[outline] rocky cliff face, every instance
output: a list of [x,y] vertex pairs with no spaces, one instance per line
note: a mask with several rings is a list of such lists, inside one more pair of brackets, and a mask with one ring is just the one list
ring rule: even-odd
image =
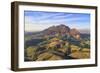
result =
[[70,28],[67,26],[60,24],[62,25],[57,26],[53,26],[48,28],[49,29],[44,30],[45,33],[49,35],[53,34],[51,35],[53,35],[57,33],[61,34],[65,34],[70,32]]
[[80,39],[80,32],[76,29],[74,28],[70,30],[70,35],[77,39]]
[[74,28],[75,29],[72,29],[69,27],[65,25],[61,24],[62,25],[54,26],[50,27],[46,29],[43,31],[45,35],[53,35],[57,34],[62,35],[66,35],[67,34],[75,38],[76,39],[80,39],[80,32],[78,30]]

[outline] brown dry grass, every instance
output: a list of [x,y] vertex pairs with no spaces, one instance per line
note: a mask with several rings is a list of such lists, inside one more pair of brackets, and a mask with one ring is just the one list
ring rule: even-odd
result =
[[77,51],[72,53],[70,56],[74,58],[83,59],[90,58],[90,50],[88,49],[84,49],[81,51]]
[[37,59],[37,61],[50,60],[61,60],[62,58],[58,56],[48,52],[45,53],[41,54],[40,54]]

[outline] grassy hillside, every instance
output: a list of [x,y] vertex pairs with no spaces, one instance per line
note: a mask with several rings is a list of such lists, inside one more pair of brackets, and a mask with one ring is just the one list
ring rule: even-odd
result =
[[57,35],[56,33],[56,36],[52,37],[48,36],[42,38],[44,39],[32,39],[32,38],[28,40],[25,42],[25,46],[28,46],[26,47],[25,48],[25,61],[38,61],[53,60],[60,60],[67,59],[65,60],[72,59],[83,59],[90,58],[90,40],[86,39],[77,40],[72,37],[67,35],[63,36]]

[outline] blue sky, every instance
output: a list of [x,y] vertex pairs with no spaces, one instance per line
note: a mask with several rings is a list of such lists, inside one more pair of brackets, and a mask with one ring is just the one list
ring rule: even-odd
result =
[[88,30],[90,29],[90,14],[78,13],[69,13],[65,12],[67,13],[63,12],[50,12],[36,11],[24,11],[25,21],[25,30],[28,31],[40,31],[54,25],[56,26],[57,25],[63,24],[70,27],[70,28],[74,28]]

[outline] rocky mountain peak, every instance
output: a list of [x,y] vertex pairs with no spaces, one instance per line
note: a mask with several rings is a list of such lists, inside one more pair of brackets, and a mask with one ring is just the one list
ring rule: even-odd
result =
[[80,37],[80,32],[75,28],[71,29],[70,27],[63,24],[61,24],[57,26],[52,26],[48,28],[43,31],[45,34],[46,35],[54,35],[58,33],[58,34],[63,35],[68,34],[74,37],[75,38],[79,39]]

